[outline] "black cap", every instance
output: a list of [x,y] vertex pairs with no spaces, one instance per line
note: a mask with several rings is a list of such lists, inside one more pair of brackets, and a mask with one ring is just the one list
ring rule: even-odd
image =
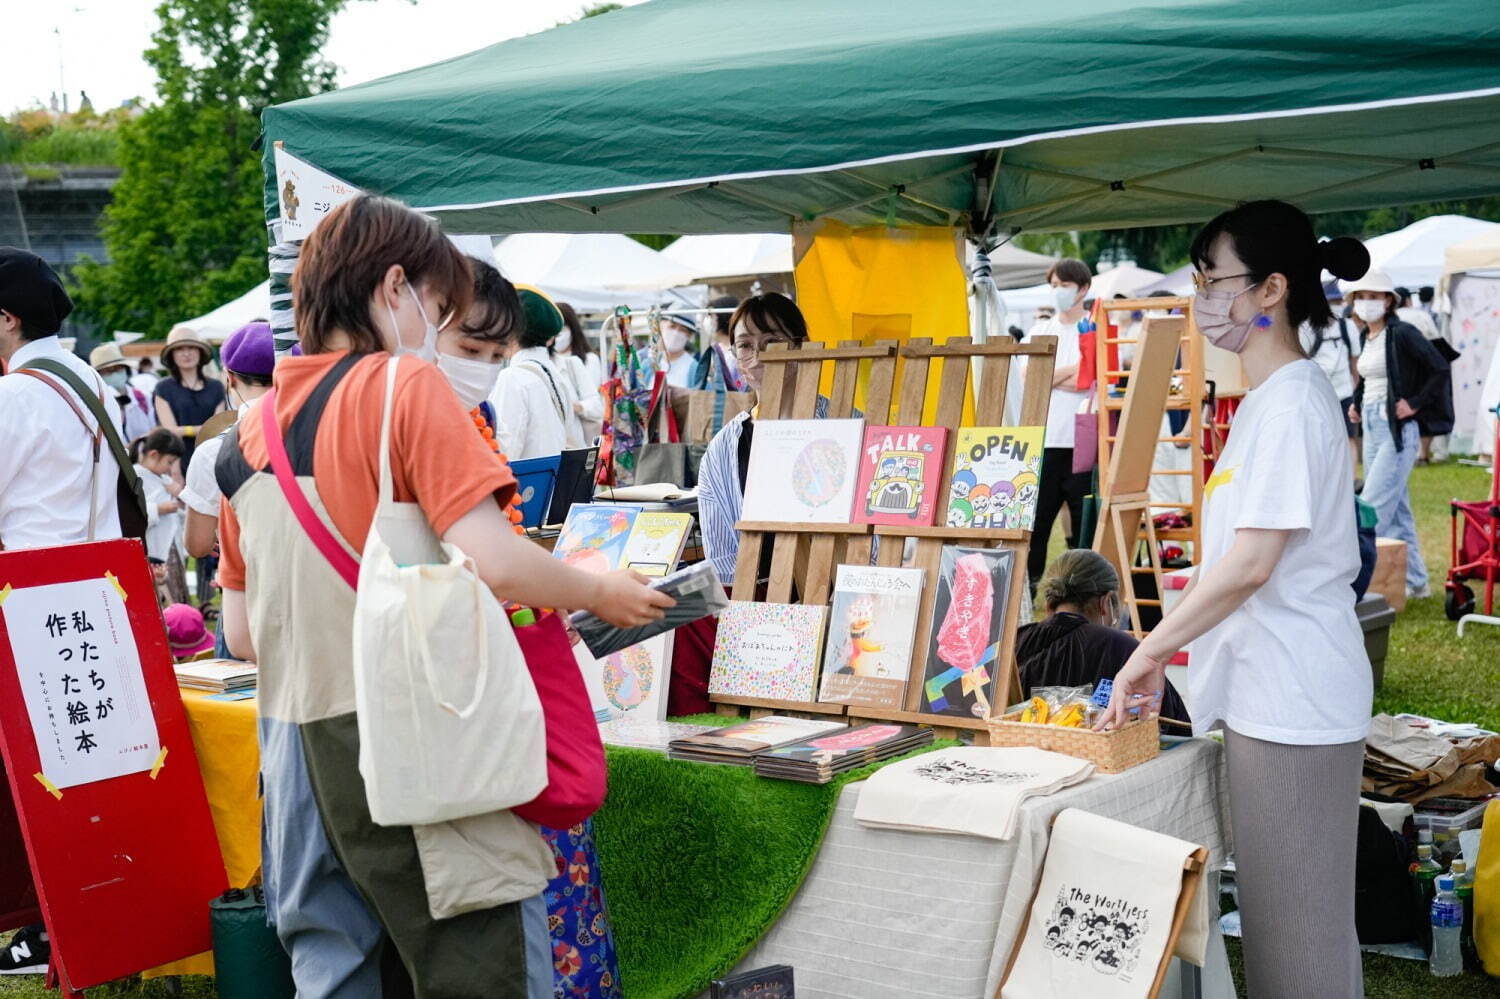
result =
[[17,316],[29,333],[47,335],[56,334],[74,306],[56,272],[39,256],[16,247],[0,247],[0,309]]

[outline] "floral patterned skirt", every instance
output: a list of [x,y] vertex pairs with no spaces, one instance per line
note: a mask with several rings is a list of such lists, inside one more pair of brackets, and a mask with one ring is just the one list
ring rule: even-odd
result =
[[549,929],[553,952],[555,999],[622,999],[615,948],[607,913],[591,819],[564,831],[542,827],[542,834],[553,851],[558,873],[545,890]]

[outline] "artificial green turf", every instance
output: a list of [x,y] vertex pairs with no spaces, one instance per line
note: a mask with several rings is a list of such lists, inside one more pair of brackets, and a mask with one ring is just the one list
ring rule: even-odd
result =
[[[610,748],[610,792],[593,823],[624,990],[629,999],[678,999],[703,993],[713,978],[729,971],[769,928],[791,900],[811,866],[844,783],[867,776],[880,765],[854,772],[823,786],[757,777],[749,768],[671,761],[656,751]],[[957,743],[940,741],[916,752],[926,752]],[[727,720],[705,715],[703,721]]]

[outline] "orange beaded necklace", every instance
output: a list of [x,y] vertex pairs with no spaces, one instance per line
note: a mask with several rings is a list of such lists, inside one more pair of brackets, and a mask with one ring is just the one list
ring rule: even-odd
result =
[[[500,446],[492,428],[488,424],[480,407],[475,407],[470,414],[482,438],[487,442],[502,464],[508,464],[508,459],[500,450]],[[518,535],[525,535],[526,529],[522,526],[523,516],[520,504],[519,490],[512,492],[506,511],[514,532]]]

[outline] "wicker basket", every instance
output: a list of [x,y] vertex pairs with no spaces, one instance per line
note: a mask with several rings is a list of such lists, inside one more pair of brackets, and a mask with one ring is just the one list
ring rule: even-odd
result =
[[1118,773],[1153,759],[1158,755],[1160,748],[1158,720],[1156,716],[1131,722],[1119,729],[1101,732],[1086,728],[1076,728],[1019,721],[1020,711],[1000,717],[987,719],[991,746],[1030,746],[1089,760],[1103,773]]

